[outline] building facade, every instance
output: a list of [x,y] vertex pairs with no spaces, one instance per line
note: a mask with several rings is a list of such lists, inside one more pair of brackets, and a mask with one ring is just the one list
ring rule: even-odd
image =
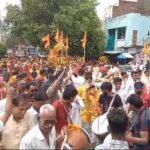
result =
[[107,41],[107,50],[115,50],[121,47],[127,47],[139,45],[143,45],[143,44],[145,37],[150,29],[150,16],[146,16],[139,13],[130,13],[125,15],[113,18],[106,20],[104,26],[105,26]]
[[[104,26],[106,33],[106,40],[107,44],[106,49],[107,50],[111,51],[119,49],[121,47],[141,46],[142,46],[145,38],[148,32],[149,30],[150,32],[150,3],[147,3],[147,0],[142,0],[143,2],[146,1],[142,5],[141,0],[119,0],[119,4],[114,6],[110,7],[111,13],[108,13],[112,15],[108,17],[107,17],[104,22]],[[146,4],[149,4],[149,7],[146,6]]]

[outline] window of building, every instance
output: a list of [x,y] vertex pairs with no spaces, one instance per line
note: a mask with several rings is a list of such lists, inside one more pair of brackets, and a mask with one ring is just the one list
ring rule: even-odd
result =
[[115,29],[109,29],[108,31],[109,35],[115,35]]
[[137,30],[133,30],[133,31],[132,44],[135,45],[137,45],[137,41],[138,31]]
[[125,39],[126,31],[126,27],[121,27],[123,28],[118,28],[118,32],[117,39]]

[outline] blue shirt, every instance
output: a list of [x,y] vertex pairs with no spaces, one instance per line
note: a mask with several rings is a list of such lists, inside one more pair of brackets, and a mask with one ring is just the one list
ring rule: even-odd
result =
[[[147,109],[143,107],[139,113],[138,113],[135,121],[132,127],[131,128],[131,132],[132,132],[134,137],[138,137],[138,138],[142,137],[140,135],[140,131],[148,131],[149,133],[149,137],[150,135],[150,110]],[[150,140],[149,143],[146,145],[135,144],[134,147],[134,149],[141,150],[146,150],[150,149]]]

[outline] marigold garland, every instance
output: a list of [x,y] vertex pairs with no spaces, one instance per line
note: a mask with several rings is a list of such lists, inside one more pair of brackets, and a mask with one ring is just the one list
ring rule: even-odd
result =
[[67,126],[67,134],[69,135],[72,131],[76,130],[80,130],[81,129],[79,125],[73,123],[69,123]]
[[93,95],[88,94],[88,92],[86,92],[86,98],[84,102],[85,103],[85,107],[83,111],[81,113],[82,119],[84,123],[92,123],[92,122],[97,116],[101,114],[101,111],[99,105],[99,101],[98,103],[100,93],[98,89],[95,89],[95,94]]

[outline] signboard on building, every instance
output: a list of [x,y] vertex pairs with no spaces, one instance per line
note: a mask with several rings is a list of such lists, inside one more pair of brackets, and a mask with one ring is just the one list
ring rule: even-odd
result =
[[150,42],[146,42],[145,44],[144,42],[144,54],[146,55],[150,55]]

